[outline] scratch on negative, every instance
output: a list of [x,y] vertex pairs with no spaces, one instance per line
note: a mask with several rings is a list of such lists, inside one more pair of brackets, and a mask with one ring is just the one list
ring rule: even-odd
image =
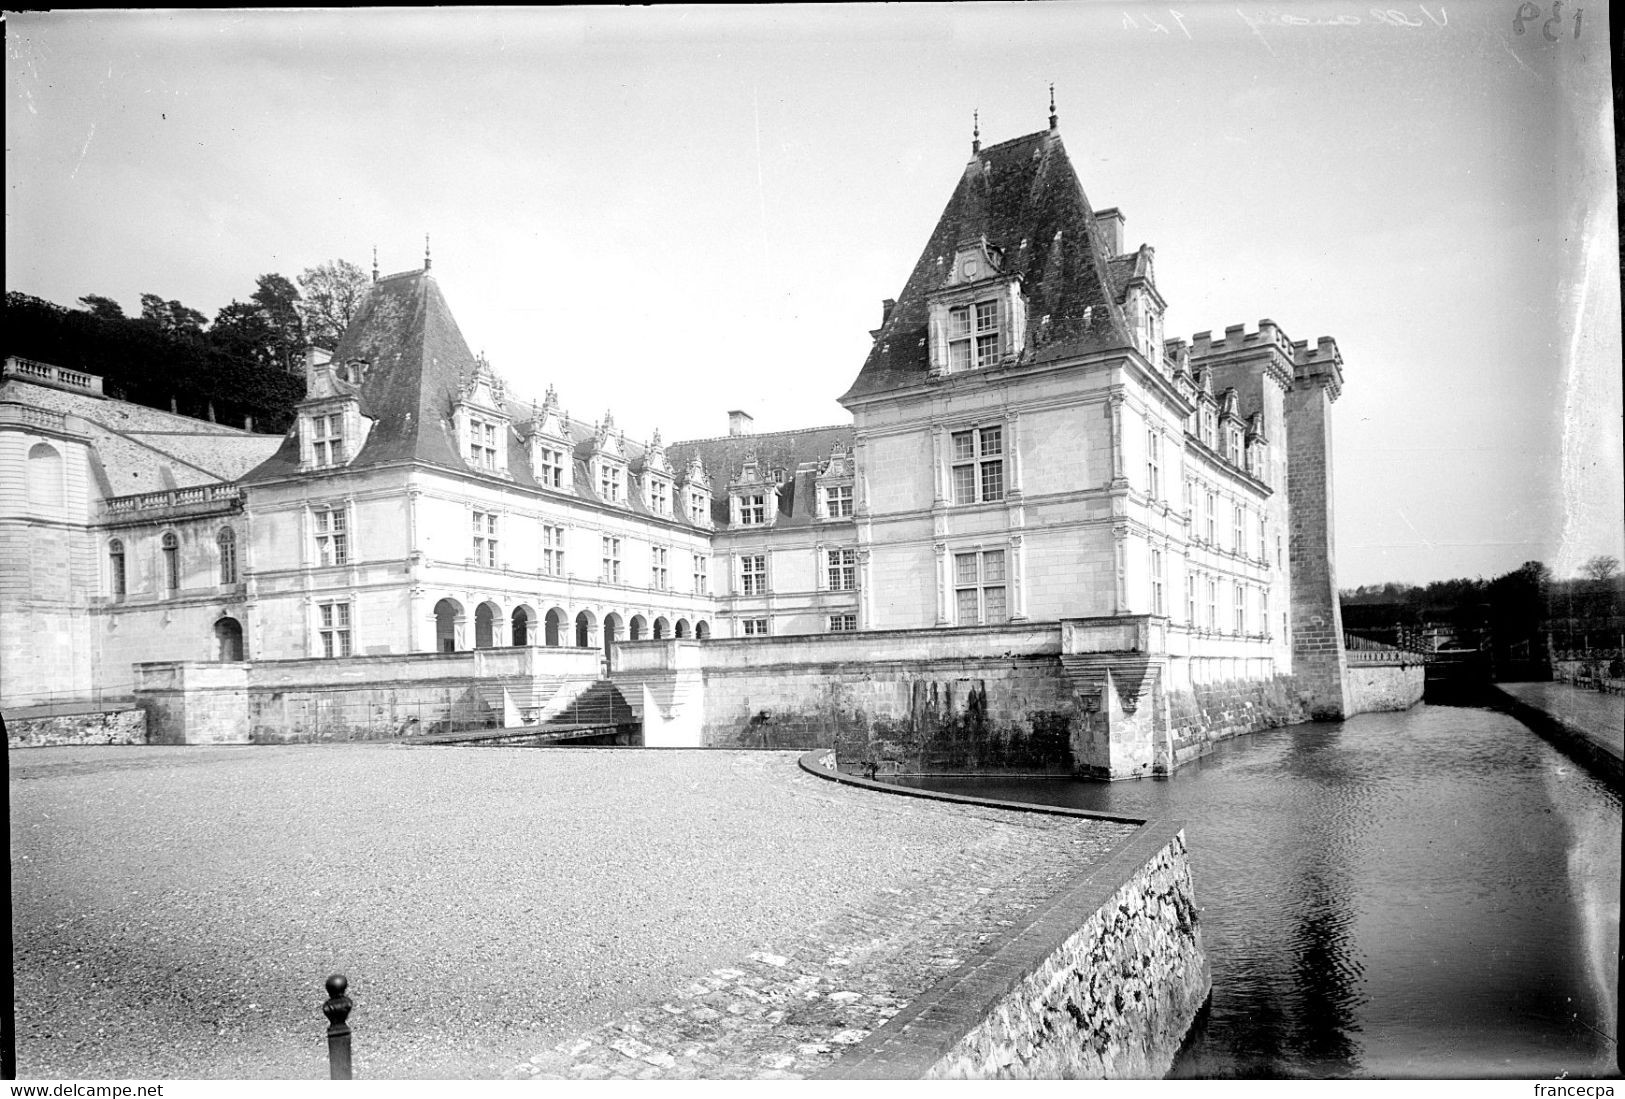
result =
[[1252,20],[1248,18],[1240,8],[1235,8],[1237,14],[1265,47],[1267,51],[1271,53],[1272,57],[1276,56],[1273,49]]
[[88,146],[93,138],[95,130],[95,124],[93,121],[81,150],[80,156],[73,170],[70,174],[70,179],[75,178],[79,167],[81,166],[88,150]]
[[1503,44],[1504,50],[1515,60],[1517,64],[1527,72],[1538,79],[1542,79],[1541,74],[1530,68],[1516,53],[1511,47],[1504,34],[1499,36]]

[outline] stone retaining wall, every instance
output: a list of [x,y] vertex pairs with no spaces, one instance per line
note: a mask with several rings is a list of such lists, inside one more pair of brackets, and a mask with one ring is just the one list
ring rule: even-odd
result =
[[1419,663],[1387,665],[1355,662],[1349,664],[1347,672],[1347,706],[1349,714],[1406,710],[1422,701],[1425,685],[1425,666]]
[[1015,929],[1008,940],[945,979],[909,1005],[823,1074],[826,1079],[1145,1079],[1165,1077],[1211,988],[1182,827],[1176,822],[1152,821],[1050,904]]
[[1265,681],[1235,681],[1196,685],[1190,690],[1175,690],[1168,694],[1168,722],[1174,768],[1206,754],[1218,743],[1239,735],[1310,721],[1308,698],[1292,677],[1276,677]]
[[8,748],[97,745],[140,745],[148,743],[146,715],[140,709],[18,719],[5,722]]

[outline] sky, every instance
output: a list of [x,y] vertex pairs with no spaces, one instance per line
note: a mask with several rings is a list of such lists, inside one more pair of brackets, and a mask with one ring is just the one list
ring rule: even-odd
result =
[[1045,129],[1052,82],[1064,141],[1091,204],[1124,211],[1128,245],[1153,244],[1170,336],[1273,319],[1295,340],[1334,336],[1343,355],[1345,385],[1333,412],[1338,585],[1496,575],[1537,559],[1568,576],[1595,553],[1623,556],[1619,268],[1606,4],[1518,20],[1519,5],[1502,0],[1376,8],[1357,3],[1123,5],[1099,3],[270,12],[54,12],[7,16],[6,287],[65,304],[99,293],[137,313],[142,292],[178,300],[210,317],[270,271],[290,276],[336,257],[391,272],[420,268],[427,233],[436,277],[468,341],[525,398],[555,387],[571,415],[594,421],[608,410],[633,439],[724,435],[728,409],[749,411],[759,431],[851,422],[836,400],[858,373],[886,298],[897,296],[969,157],[973,110],[986,145]]

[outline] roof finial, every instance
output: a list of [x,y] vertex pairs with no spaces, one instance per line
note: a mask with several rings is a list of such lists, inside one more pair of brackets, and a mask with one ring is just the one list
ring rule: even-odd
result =
[[1053,131],[1058,128],[1058,117],[1056,112],[1056,108],[1053,82],[1049,84],[1050,100],[1049,129]]
[[372,281],[377,282],[379,278],[378,253],[376,243],[373,247],[372,268]]
[[429,234],[425,233],[425,255],[424,270],[427,271],[431,268],[430,245],[430,241]]
[[973,155],[978,155],[980,150],[979,129],[979,110],[973,110],[973,136],[972,149]]

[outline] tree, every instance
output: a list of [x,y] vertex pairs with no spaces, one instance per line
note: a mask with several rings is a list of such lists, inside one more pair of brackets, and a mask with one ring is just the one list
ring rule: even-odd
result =
[[360,267],[341,258],[307,269],[297,279],[303,297],[301,311],[307,336],[312,342],[329,350],[336,350],[340,338],[354,316],[370,283],[369,278]]
[[1612,578],[1618,571],[1620,567],[1619,559],[1611,555],[1597,555],[1588,559],[1581,567],[1580,572],[1582,576],[1596,581],[1605,581]]
[[231,358],[249,361],[262,368],[281,367],[277,334],[258,305],[234,300],[220,310],[209,330],[208,337],[211,345]]
[[302,360],[306,332],[300,309],[300,293],[286,277],[274,273],[259,276],[252,300],[273,336],[272,341],[275,362],[285,371],[296,373]]
[[140,297],[142,309],[141,320],[152,324],[165,334],[175,338],[201,340],[206,319],[202,313],[185,306],[177,300],[166,301],[157,295],[144,292]]
[[103,296],[91,294],[83,296],[78,299],[89,313],[100,318],[121,320],[126,319],[121,305],[115,300]]

